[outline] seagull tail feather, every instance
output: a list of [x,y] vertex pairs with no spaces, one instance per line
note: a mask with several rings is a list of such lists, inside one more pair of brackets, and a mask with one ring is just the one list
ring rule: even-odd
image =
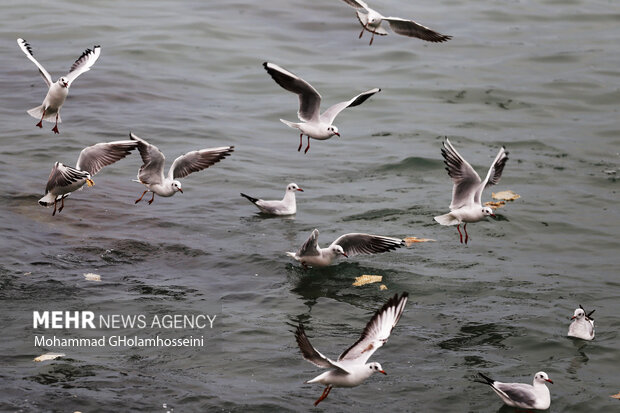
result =
[[[36,119],[40,119],[43,115],[44,109],[44,105],[40,105],[27,111],[29,115]],[[48,109],[45,114],[42,120],[49,122],[56,122],[56,117],[57,111],[51,111]],[[59,115],[58,119],[58,123],[61,123],[61,119]]]

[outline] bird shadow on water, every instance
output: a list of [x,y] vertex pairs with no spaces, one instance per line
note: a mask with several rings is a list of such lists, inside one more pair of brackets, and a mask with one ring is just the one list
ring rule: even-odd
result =
[[[379,289],[379,285],[386,283],[398,273],[394,271],[365,266],[355,263],[342,262],[337,265],[325,267],[305,269],[291,264],[287,269],[289,281],[292,287],[291,292],[298,295],[311,308],[319,298],[328,298],[359,306],[363,302],[382,302],[385,298],[386,292]],[[359,287],[353,286],[355,278],[365,274],[380,274],[384,277],[382,282]]]

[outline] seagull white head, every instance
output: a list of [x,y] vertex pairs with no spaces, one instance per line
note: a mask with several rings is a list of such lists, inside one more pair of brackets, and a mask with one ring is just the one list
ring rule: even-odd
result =
[[60,77],[57,82],[60,86],[67,88],[68,88],[69,84],[67,79],[64,77]]
[[330,134],[330,136],[336,135],[339,137],[341,136],[338,131],[338,129],[336,126],[332,125],[331,125],[327,127],[328,134],[329,132]]
[[534,382],[543,383],[543,384],[546,382],[553,384],[553,381],[548,377],[547,373],[541,371],[541,372],[536,373],[534,378]]
[[343,256],[348,258],[348,255],[344,252],[343,248],[339,245],[333,245],[331,248],[332,252],[333,252],[338,255],[343,255]]
[[486,216],[496,217],[496,215],[494,213],[492,208],[488,207],[483,207],[482,210],[483,215]]
[[172,184],[172,188],[177,192],[179,192],[183,193],[183,192],[180,181],[176,180],[173,180],[171,186]]
[[571,318],[571,320],[578,319],[583,319],[585,316],[585,312],[583,309],[579,308],[574,311],[574,315]]
[[365,365],[372,370],[372,373],[378,372],[383,374],[386,375],[388,374],[383,370],[381,365],[377,362],[372,362]]
[[287,187],[287,191],[290,192],[295,192],[297,191],[304,192],[302,188],[300,188],[297,184],[293,183],[290,183]]

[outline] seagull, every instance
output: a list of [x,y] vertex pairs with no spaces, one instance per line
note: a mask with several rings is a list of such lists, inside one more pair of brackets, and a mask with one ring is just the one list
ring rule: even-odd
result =
[[491,166],[483,182],[472,167],[456,150],[446,137],[441,151],[449,175],[453,181],[452,201],[450,205],[451,212],[434,218],[440,225],[457,225],[457,229],[460,236],[460,242],[463,243],[463,238],[460,229],[460,224],[464,221],[465,239],[465,245],[469,239],[466,228],[467,223],[483,220],[487,216],[495,217],[492,208],[481,205],[481,194],[486,187],[498,184],[508,157],[504,147],[500,149]]
[[135,202],[136,204],[141,201],[145,194],[149,191],[153,193],[152,198],[148,202],[149,206],[154,200],[155,194],[165,197],[171,197],[177,192],[183,193],[182,187],[178,179],[183,178],[194,172],[200,171],[220,161],[231,154],[234,150],[234,146],[219,147],[192,151],[176,158],[169,170],[168,175],[164,177],[164,167],[165,157],[161,151],[155,146],[150,144],[132,133],[130,133],[130,138],[137,142],[137,146],[144,164],[139,169],[137,182],[144,184],[147,188]]
[[90,69],[99,57],[101,50],[100,46],[96,45],[92,49],[86,49],[78,59],[74,62],[66,76],[61,77],[55,82],[53,82],[51,76],[41,64],[34,58],[30,44],[21,38],[17,38],[17,43],[28,59],[32,61],[38,68],[49,89],[42,105],[38,106],[27,111],[28,114],[35,118],[41,120],[35,125],[42,129],[42,121],[54,122],[55,117],[55,125],[52,130],[54,133],[59,134],[58,123],[62,123],[59,114],[60,110],[65,101],[72,83],[76,78]]
[[595,338],[594,321],[591,316],[595,310],[593,310],[589,313],[586,314],[586,312],[581,305],[574,312],[574,314],[571,318],[572,322],[569,327],[568,336],[582,339],[587,340],[591,340]]
[[485,380],[474,380],[477,382],[490,385],[495,392],[502,400],[508,406],[526,409],[547,410],[550,406],[550,393],[545,383],[547,382],[553,384],[546,373],[541,371],[534,375],[533,385],[519,383],[503,383],[492,379],[481,373],[477,373]]
[[296,213],[296,202],[295,193],[298,191],[303,192],[303,189],[294,183],[290,183],[287,187],[283,200],[264,201],[264,200],[255,198],[243,193],[239,195],[246,198],[251,202],[258,207],[260,211],[267,214],[284,216],[287,215],[292,215]]
[[54,210],[52,215],[55,215],[57,210],[57,202],[61,199],[61,205],[58,211],[60,213],[64,207],[64,198],[68,196],[73,192],[77,190],[81,190],[85,183],[90,187],[94,185],[92,177],[104,167],[112,164],[129,155],[132,150],[136,149],[138,143],[129,140],[104,143],[100,143],[84,148],[81,152],[77,161],[75,168],[56,162],[50,173],[45,191],[45,196],[38,201],[40,205],[47,207],[54,205]]
[[431,42],[444,42],[451,39],[452,36],[440,34],[414,21],[395,17],[385,17],[376,11],[372,9],[362,0],[342,0],[346,3],[356,9],[356,13],[359,21],[363,28],[359,36],[361,38],[365,30],[372,33],[371,39],[369,45],[372,45],[375,34],[383,36],[389,34],[381,25],[382,21],[387,21],[392,31],[398,34],[410,37],[414,37]]
[[338,357],[337,362],[326,357],[314,348],[309,341],[306,335],[302,323],[298,325],[295,336],[303,357],[311,363],[319,367],[330,369],[305,383],[320,383],[326,386],[321,396],[314,403],[314,407],[327,397],[332,387],[354,387],[359,385],[374,373],[379,372],[386,375],[387,374],[378,362],[366,363],[375,351],[386,343],[393,329],[399,321],[408,298],[408,293],[404,292],[399,298],[397,293],[392,297],[378,310],[367,324],[358,340]]
[[336,240],[327,248],[320,248],[318,245],[318,237],[319,233],[318,229],[314,229],[307,241],[301,246],[298,252],[287,252],[286,254],[296,260],[301,262],[304,267],[313,266],[321,267],[330,265],[338,256],[350,257],[362,254],[375,254],[390,251],[399,248],[405,244],[404,240],[396,238],[359,233],[350,233],[341,236]]
[[320,114],[321,95],[308,83],[296,75],[275,64],[268,62],[264,62],[263,66],[275,81],[283,88],[298,95],[299,97],[299,103],[298,118],[303,122],[295,123],[281,119],[279,120],[291,128],[296,128],[300,130],[300,144],[297,151],[302,149],[302,141],[303,135],[308,135],[308,143],[304,153],[307,153],[310,147],[310,138],[321,140],[325,140],[330,138],[335,135],[340,136],[337,127],[332,124],[339,113],[346,108],[360,105],[373,95],[382,89],[375,88],[362,93],[347,101],[338,103],[330,107],[322,114]]

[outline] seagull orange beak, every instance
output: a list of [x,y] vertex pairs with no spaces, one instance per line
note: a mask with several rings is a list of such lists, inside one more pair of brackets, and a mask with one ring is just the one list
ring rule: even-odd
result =
[[183,193],[183,190],[180,188],[178,188],[179,192]]
[[494,214],[490,214],[490,216],[495,218],[497,216]]
[[301,188],[297,188],[297,191],[303,192],[305,191]]
[[383,370],[379,370],[379,372],[385,374],[383,375],[387,375],[387,373]]
[[573,320],[577,317],[573,316],[572,315],[571,320]]
[[347,254],[343,252],[342,255],[346,257],[347,259],[348,257],[348,255]]
[[554,384],[552,380],[550,379],[545,379],[545,381],[550,383],[553,384]]
[[337,132],[335,132],[335,136],[336,134],[339,138],[341,135]]

